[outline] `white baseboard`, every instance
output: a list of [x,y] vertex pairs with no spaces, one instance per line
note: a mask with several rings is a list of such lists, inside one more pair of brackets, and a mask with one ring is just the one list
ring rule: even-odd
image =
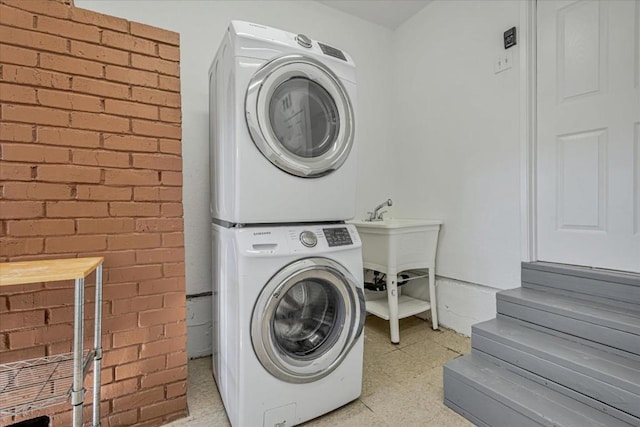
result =
[[189,358],[195,358],[212,355],[212,296],[208,295],[194,298],[187,299],[187,350]]
[[501,290],[471,283],[445,278],[437,278],[436,282],[437,294],[437,300],[439,323],[445,327],[452,329],[467,336],[471,336],[471,325],[494,318],[496,315],[496,293]]
[[[466,336],[471,336],[471,325],[494,318],[496,314],[496,299],[495,295],[500,289],[493,288],[443,277],[436,276],[436,293],[439,325],[451,329]],[[417,298],[429,300],[427,279],[418,279],[402,287],[402,292]]]
[[[495,295],[498,289],[442,277],[436,277],[436,284],[438,316],[440,325],[467,336],[471,336],[471,325],[494,318],[496,314],[496,304]],[[212,351],[212,299],[211,295],[187,299],[187,348],[189,358],[196,358],[210,355]],[[402,287],[404,292],[417,298],[428,299],[428,286],[426,280],[418,280]]]

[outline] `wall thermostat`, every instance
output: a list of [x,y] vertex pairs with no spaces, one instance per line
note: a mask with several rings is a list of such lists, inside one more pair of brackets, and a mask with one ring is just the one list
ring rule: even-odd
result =
[[504,32],[504,48],[507,49],[517,44],[516,27],[512,27]]

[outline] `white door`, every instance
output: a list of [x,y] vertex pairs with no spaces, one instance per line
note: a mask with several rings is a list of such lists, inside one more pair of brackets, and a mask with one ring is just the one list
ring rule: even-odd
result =
[[538,1],[538,96],[537,185],[538,260],[640,272],[640,0],[582,0],[578,1]]

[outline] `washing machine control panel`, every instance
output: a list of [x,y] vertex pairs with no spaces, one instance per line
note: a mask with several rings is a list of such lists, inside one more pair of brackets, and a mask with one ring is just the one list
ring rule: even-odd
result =
[[305,247],[315,247],[318,241],[316,234],[312,231],[306,230],[302,232],[299,234],[300,241]]
[[329,247],[341,246],[348,245],[352,245],[353,243],[352,239],[347,227],[337,227],[333,228],[324,228],[323,231]]
[[305,254],[318,253],[329,250],[338,250],[349,249],[355,246],[359,247],[361,243],[355,227],[349,224],[328,224],[316,225],[308,224],[293,227],[281,230],[289,242],[289,247],[292,253],[301,253]]

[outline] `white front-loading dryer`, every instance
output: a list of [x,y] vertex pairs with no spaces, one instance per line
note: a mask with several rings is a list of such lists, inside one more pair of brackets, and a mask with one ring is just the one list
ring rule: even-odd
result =
[[232,21],[209,71],[210,91],[210,129],[211,217],[223,222],[246,224],[337,221],[353,218],[355,210],[356,169],[355,134],[355,65],[348,53],[304,36],[241,21]]
[[363,327],[366,314],[363,293],[361,242],[354,226],[341,224],[265,227],[226,228],[213,224],[213,371],[226,411],[233,426],[259,427],[292,426],[324,414],[359,397],[361,393],[363,360]]

